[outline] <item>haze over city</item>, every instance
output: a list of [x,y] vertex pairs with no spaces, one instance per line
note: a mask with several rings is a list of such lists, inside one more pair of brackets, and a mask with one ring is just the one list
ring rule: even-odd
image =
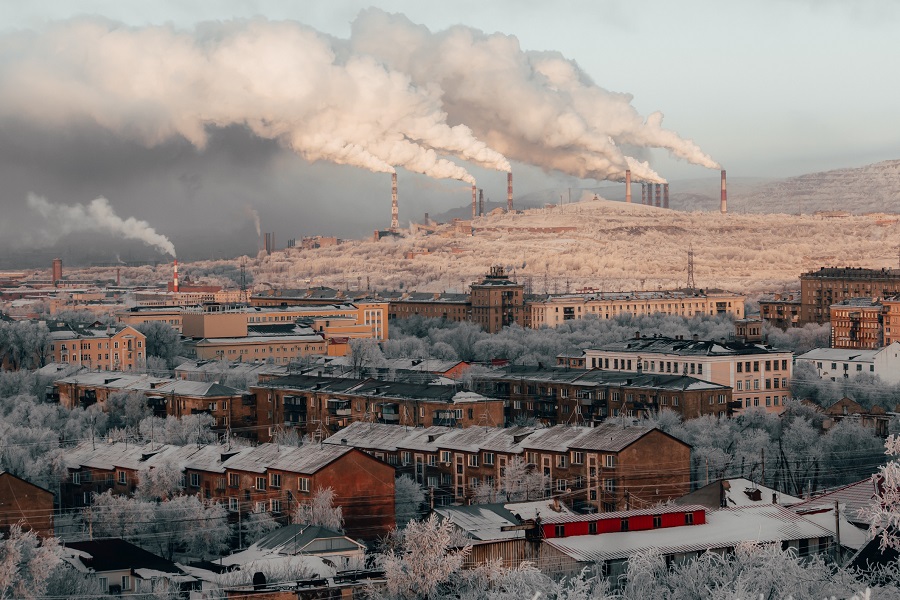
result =
[[[900,149],[892,125],[896,83],[879,68],[896,49],[888,32],[899,17],[893,3],[762,2],[738,7],[703,1],[677,7],[664,2],[538,3],[452,3],[436,6],[391,1],[372,8],[354,2],[308,3],[291,8],[268,2],[227,2],[205,7],[162,2],[138,9],[110,1],[3,6],[0,126],[5,141],[0,159],[3,244],[21,256],[68,238],[39,257],[82,249],[95,234],[59,228],[27,203],[31,193],[54,205],[85,205],[102,196],[119,217],[141,219],[196,258],[223,257],[255,252],[253,210],[280,240],[314,234],[361,237],[389,224],[390,186],[387,163],[398,170],[403,224],[467,204],[467,177],[475,178],[491,201],[505,200],[504,155],[516,174],[516,196],[555,197],[583,187],[603,194],[613,180],[622,181],[623,156],[633,157],[633,172],[670,181],[708,179],[712,196],[716,194],[716,162],[728,169],[731,179],[784,177],[895,158]],[[361,68],[395,76],[394,86],[411,80],[404,99],[357,101],[345,122],[352,128],[412,111],[447,130],[421,130],[425,122],[377,126],[386,134],[417,141],[389,151],[382,143],[377,160],[323,147],[310,128],[350,113],[345,85],[359,80]],[[116,253],[151,259],[156,251],[122,241],[94,261],[114,261]],[[581,85],[581,99],[569,92],[546,95],[545,80],[550,73]],[[500,68],[520,60],[516,79],[502,80],[510,98],[491,92]],[[250,40],[281,35],[283,51],[266,54]],[[545,90],[530,110],[518,84]],[[243,73],[237,55],[271,67]],[[169,68],[180,69],[183,81],[155,81]],[[254,90],[230,88],[231,82],[254,78]],[[483,54],[477,40],[494,40],[496,54]],[[445,60],[452,51],[471,58],[459,66]],[[474,43],[446,42],[450,28]],[[205,91],[191,103],[182,84]],[[541,130],[540,119],[565,126],[557,131]],[[322,102],[335,104],[330,113],[310,113]],[[616,139],[616,149],[602,148],[606,134]],[[288,60],[291,53],[307,53],[303,64]],[[530,71],[544,60],[541,75]]]

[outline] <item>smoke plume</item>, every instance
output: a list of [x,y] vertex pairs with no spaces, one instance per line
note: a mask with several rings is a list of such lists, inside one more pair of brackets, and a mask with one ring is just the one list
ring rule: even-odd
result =
[[634,181],[664,181],[647,163],[625,154],[622,147],[667,149],[673,156],[714,169],[719,166],[688,139],[662,127],[662,113],[642,117],[631,104],[631,95],[601,89],[572,61],[555,52],[528,52],[514,36],[484,33],[461,25],[435,33],[400,16],[369,8],[357,16],[349,40],[335,39],[296,22],[259,19],[203,23],[188,31],[169,25],[136,28],[97,18],[82,18],[48,24],[37,30],[0,35],[0,117],[29,120],[53,131],[92,122],[122,137],[153,146],[180,136],[202,150],[212,128],[245,127],[261,138],[276,140],[310,161],[328,161],[386,173],[402,168],[437,178],[451,178],[474,184],[474,178],[451,158],[506,172],[511,169],[507,158],[580,177],[620,180],[630,167]]
[[252,207],[248,205],[244,207],[248,216],[253,220],[258,238],[262,237],[261,227],[261,223],[259,213]]
[[76,231],[100,231],[114,234],[123,238],[140,240],[175,258],[174,246],[169,239],[158,233],[145,221],[131,217],[123,219],[115,214],[107,199],[101,197],[94,200],[86,206],[81,204],[67,205],[52,204],[45,198],[30,193],[27,200],[28,206],[45,218],[45,227],[41,233],[46,239],[53,240]]

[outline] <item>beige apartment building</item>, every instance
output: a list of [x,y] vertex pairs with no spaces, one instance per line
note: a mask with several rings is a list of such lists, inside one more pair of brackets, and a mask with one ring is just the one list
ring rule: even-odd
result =
[[744,296],[727,292],[693,292],[689,290],[661,291],[617,292],[562,295],[549,297],[544,300],[527,302],[527,309],[530,313],[529,323],[532,328],[555,327],[569,320],[578,320],[590,316],[602,319],[609,319],[627,313],[634,315],[662,314],[689,317],[700,315],[711,315],[728,314],[739,320],[744,317]]
[[68,328],[59,328],[51,327],[50,353],[54,362],[76,364],[95,370],[127,371],[144,366],[146,359],[146,337],[133,327],[122,325],[115,328],[86,328],[75,330]]
[[695,339],[652,337],[642,337],[638,334],[634,338],[606,345],[599,348],[584,350],[585,368],[649,374],[682,374],[732,388],[737,412],[750,407],[764,408],[767,412],[780,413],[786,401],[791,397],[790,386],[793,364],[793,354],[789,351],[782,351],[760,343],[737,341],[706,341]]

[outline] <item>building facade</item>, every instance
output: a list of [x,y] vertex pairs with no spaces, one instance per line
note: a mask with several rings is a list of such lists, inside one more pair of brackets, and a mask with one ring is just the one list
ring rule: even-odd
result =
[[790,293],[778,293],[762,297],[759,301],[760,313],[761,318],[772,325],[781,329],[785,330],[791,327],[795,327],[800,324],[801,306],[801,291]]
[[830,307],[840,301],[852,298],[885,298],[900,294],[900,270],[890,269],[834,268],[823,267],[819,270],[802,274],[800,278],[801,288],[801,300],[799,324],[816,323],[821,324],[829,321],[830,315]]
[[471,288],[471,300],[472,320],[488,333],[497,333],[504,327],[514,324],[524,325],[525,319],[524,286],[511,280],[502,267],[496,266],[491,268],[490,273],[479,283],[472,283]]
[[78,364],[90,369],[112,371],[128,371],[143,367],[146,361],[146,337],[134,328],[126,325],[120,325],[116,327],[98,328],[91,327],[75,329],[68,327],[51,327],[51,338],[50,351],[52,362]]
[[835,348],[856,349],[873,349],[882,347],[884,343],[883,318],[883,307],[881,302],[868,298],[852,298],[844,300],[830,307],[831,337],[831,346]]

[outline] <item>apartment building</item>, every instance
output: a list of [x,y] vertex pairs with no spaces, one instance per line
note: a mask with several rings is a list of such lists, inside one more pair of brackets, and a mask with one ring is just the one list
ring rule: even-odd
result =
[[134,328],[127,325],[118,325],[114,327],[74,327],[50,322],[50,362],[78,364],[90,369],[110,371],[127,371],[144,366],[146,359],[146,337]]
[[831,346],[835,348],[856,349],[873,349],[882,347],[884,343],[883,314],[884,309],[880,301],[869,298],[849,298],[830,306],[831,338]]
[[639,315],[662,314],[687,317],[728,314],[737,319],[744,318],[744,296],[722,291],[673,290],[669,291],[604,292],[593,293],[549,296],[540,300],[530,300],[527,304],[529,327],[538,328],[543,326],[554,327],[571,320],[578,320],[588,317],[608,319],[625,314]]
[[881,349],[863,350],[832,348],[816,348],[796,358],[797,364],[806,363],[812,365],[820,378],[836,381],[853,377],[864,373],[877,376],[883,381],[890,384],[900,383],[900,342],[895,342]]
[[465,502],[479,486],[496,487],[506,468],[515,458],[523,461],[546,476],[547,487],[540,495],[559,495],[569,503],[590,506],[602,511],[611,511],[660,502],[688,493],[690,486],[690,446],[658,429],[623,423],[606,423],[593,427],[558,426],[547,428],[522,427],[500,428],[475,427],[464,429],[437,428],[407,429],[385,424],[357,422],[325,440],[325,444],[355,447],[397,466],[398,473],[406,473],[433,491],[436,503]]
[[802,274],[800,278],[801,288],[801,303],[799,324],[814,323],[822,324],[830,320],[830,306],[851,298],[885,298],[900,294],[900,270],[892,269],[878,269],[822,267],[817,271]]
[[719,341],[657,337],[648,338],[637,333],[633,338],[584,351],[585,368],[649,374],[681,374],[731,388],[736,407],[739,400],[742,408],[761,407],[770,412],[779,413],[790,396],[790,384],[793,368],[793,354],[761,343],[723,340]]
[[253,448],[223,445],[179,446],[160,444],[93,443],[88,440],[69,450],[64,457],[66,472],[59,491],[63,508],[91,505],[92,495],[111,490],[116,494],[126,495],[134,493],[142,470],[172,463],[183,471],[183,492],[222,503],[235,515],[269,511],[277,518],[286,517],[301,503],[308,501],[317,490],[331,487],[335,493],[335,505],[342,508],[346,533],[355,539],[374,540],[387,534],[394,527],[394,467],[348,445],[308,444],[298,447],[262,444]]
[[783,330],[800,325],[801,305],[801,291],[771,294],[763,296],[759,301],[760,313],[761,318],[770,324]]
[[681,415],[684,420],[705,415],[730,416],[735,407],[732,403],[732,388],[682,374],[648,373],[637,373],[557,367],[512,365],[475,378],[474,389],[484,395],[507,400],[506,423],[526,422],[532,419],[547,425],[568,424],[596,424],[619,417],[641,418],[655,413],[662,409],[669,409]]
[[296,429],[305,434],[322,438],[339,431],[354,422],[390,423],[407,427],[429,427],[435,425],[454,427],[468,427],[473,426],[502,427],[504,423],[504,400],[459,390],[457,385],[421,384],[370,379],[358,379],[300,375],[275,379],[250,389],[256,395],[259,439],[265,441],[271,439],[277,429]]

